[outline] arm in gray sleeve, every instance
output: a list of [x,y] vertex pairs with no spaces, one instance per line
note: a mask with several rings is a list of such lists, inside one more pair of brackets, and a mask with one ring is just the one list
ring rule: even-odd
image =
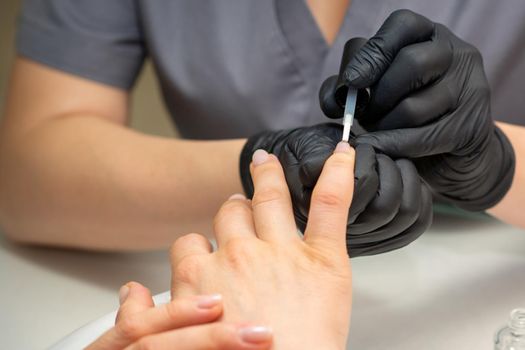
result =
[[85,78],[124,89],[129,89],[133,84],[139,72],[145,57],[145,52],[137,7],[134,0],[29,0],[24,0],[18,23],[18,30],[16,42],[18,54],[27,58],[60,70]]

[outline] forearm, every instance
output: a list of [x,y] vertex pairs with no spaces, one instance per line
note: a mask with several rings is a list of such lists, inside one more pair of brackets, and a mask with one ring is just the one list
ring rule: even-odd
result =
[[523,208],[525,204],[525,127],[502,123],[497,123],[501,129],[509,139],[514,149],[516,162],[515,172],[512,186],[503,199],[495,206],[487,211],[492,215],[510,224],[525,228],[525,217],[523,214]]
[[232,193],[242,191],[238,173],[238,156],[245,141],[241,140],[203,142],[166,139],[141,134],[91,115],[76,115],[58,118],[43,122],[24,132],[14,133],[3,139],[0,151],[0,223],[7,234],[16,240],[33,243],[95,249],[148,249],[168,246],[178,235],[194,231],[210,232],[212,217],[222,202]]

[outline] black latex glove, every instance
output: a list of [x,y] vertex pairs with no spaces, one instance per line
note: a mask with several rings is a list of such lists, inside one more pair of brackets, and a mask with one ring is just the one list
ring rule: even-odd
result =
[[[476,48],[460,39],[444,26],[406,9],[392,13],[379,30],[352,58],[344,71],[345,84],[361,89],[370,86],[370,99],[365,110],[356,116],[363,127],[370,132],[359,136],[356,142],[370,144],[376,149],[395,158],[400,157],[412,158],[419,172],[438,198],[444,199],[464,209],[475,211],[485,210],[497,204],[509,189],[513,178],[515,162],[513,149],[508,139],[494,123],[491,117],[490,90],[484,71],[481,54]],[[326,80],[320,93],[321,105],[329,117],[342,117],[343,110],[334,101],[334,77]]]
[[[394,161],[386,155],[377,154],[370,145],[357,145],[356,150],[355,179],[355,190],[349,216],[347,231],[347,246],[350,257],[377,254],[393,250],[409,244],[423,233],[431,223],[432,215],[431,209],[432,201],[430,192],[422,182],[413,163],[405,159]],[[240,167],[242,183],[248,197],[253,196],[253,185],[249,171],[249,166],[253,152],[258,149],[263,149],[277,156],[283,167],[292,198],[296,223],[302,231],[306,226],[311,195],[325,161],[332,153],[342,136],[342,129],[340,125],[332,124],[321,124],[315,126],[282,131],[271,131],[258,134],[248,140],[241,154]]]

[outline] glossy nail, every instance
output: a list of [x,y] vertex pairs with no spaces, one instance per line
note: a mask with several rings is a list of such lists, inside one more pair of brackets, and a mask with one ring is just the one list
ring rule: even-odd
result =
[[269,155],[265,150],[259,149],[253,153],[252,160],[253,166],[254,164],[256,166],[264,163],[269,159]]
[[210,309],[218,305],[222,302],[222,296],[219,294],[213,294],[211,295],[199,296],[197,300],[197,307],[203,309]]
[[248,327],[244,327],[239,330],[239,335],[241,339],[245,342],[250,343],[262,343],[269,342],[272,338],[272,332],[270,328],[263,326],[250,326]]
[[246,200],[246,197],[242,194],[239,193],[231,195],[228,199],[231,200]]
[[351,148],[351,147],[348,142],[345,142],[343,141],[338,143],[334,151],[334,153],[346,153],[350,152]]
[[129,294],[130,288],[126,285],[124,285],[120,288],[119,293],[119,304],[122,305],[125,301],[127,298]]

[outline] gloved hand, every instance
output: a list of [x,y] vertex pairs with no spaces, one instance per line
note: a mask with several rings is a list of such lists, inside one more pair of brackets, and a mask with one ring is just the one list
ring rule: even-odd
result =
[[[386,155],[376,154],[370,145],[357,145],[356,150],[355,181],[355,190],[349,216],[347,230],[347,246],[350,257],[378,254],[402,247],[410,243],[422,234],[430,225],[432,217],[432,200],[430,192],[422,182],[412,162],[405,159],[394,161]],[[276,155],[282,164],[291,194],[296,222],[300,229],[304,230],[307,220],[311,194],[326,159],[332,154],[335,147],[342,137],[342,129],[340,125],[332,124],[322,124],[314,126],[280,131],[270,131],[261,133],[249,138],[241,154],[240,164],[241,178],[246,193],[249,198],[253,195],[253,187],[249,171],[249,166],[253,152],[258,149],[263,149]]]
[[[497,204],[507,192],[512,182],[515,164],[514,152],[508,139],[491,119],[490,90],[484,71],[481,54],[476,48],[460,39],[444,26],[433,22],[422,16],[407,10],[393,12],[379,30],[350,60],[344,71],[346,85],[361,89],[369,87],[371,94],[367,107],[356,116],[363,127],[370,132],[359,136],[355,142],[370,144],[377,150],[392,157],[412,158],[420,174],[438,198],[446,200],[464,209],[475,211],[485,210]],[[322,108],[329,117],[342,117],[342,108],[334,102],[335,81],[333,77],[324,82],[320,95]]]

